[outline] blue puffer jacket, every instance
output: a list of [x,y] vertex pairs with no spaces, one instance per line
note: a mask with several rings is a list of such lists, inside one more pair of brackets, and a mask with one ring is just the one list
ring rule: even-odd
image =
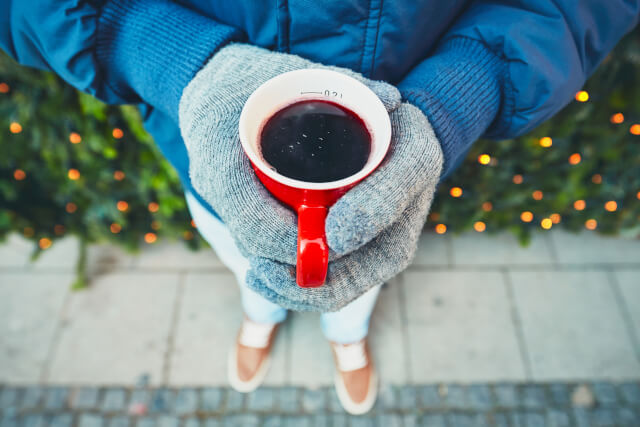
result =
[[275,50],[293,53],[317,62],[351,68],[371,78],[385,80],[397,85],[405,98],[423,110],[432,123],[445,153],[445,171],[451,171],[476,138],[482,135],[497,139],[513,137],[528,131],[563,108],[617,41],[638,22],[640,0],[322,0],[178,0],[84,0],[0,0],[0,47],[24,65],[53,70],[72,85],[110,103],[139,103],[148,129],[167,158],[176,167],[186,188],[190,190],[187,154],[176,124],[178,102],[183,88],[212,54],[223,45],[234,41],[251,43]]

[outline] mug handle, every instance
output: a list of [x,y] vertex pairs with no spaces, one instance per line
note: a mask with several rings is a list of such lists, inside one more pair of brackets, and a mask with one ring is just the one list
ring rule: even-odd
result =
[[327,273],[329,249],[326,241],[325,226],[325,221],[327,214],[327,208],[323,206],[312,206],[300,205],[297,211],[298,215],[298,233],[296,279],[297,284],[301,287],[308,288],[319,287],[323,285],[325,281]]

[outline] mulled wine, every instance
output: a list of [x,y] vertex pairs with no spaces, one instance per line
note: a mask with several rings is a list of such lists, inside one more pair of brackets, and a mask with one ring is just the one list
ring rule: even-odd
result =
[[363,120],[350,110],[336,103],[320,100],[304,100],[290,105],[278,111],[268,119],[263,127],[260,140],[262,156],[266,162],[280,174],[293,179],[314,183],[336,181],[354,175],[364,167],[369,157],[371,149],[371,136]]

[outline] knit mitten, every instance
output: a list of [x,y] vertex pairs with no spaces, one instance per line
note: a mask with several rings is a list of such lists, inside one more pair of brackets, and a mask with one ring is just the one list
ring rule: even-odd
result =
[[[297,220],[293,211],[276,201],[258,181],[241,146],[238,133],[239,117],[246,100],[264,82],[280,74],[293,70],[315,68],[331,69],[348,75],[362,82],[375,92],[389,112],[398,107],[401,98],[396,88],[386,83],[369,80],[350,70],[334,67],[325,67],[294,55],[272,52],[258,47],[241,44],[231,44],[218,52],[197,74],[184,91],[180,100],[179,117],[181,133],[185,142],[189,156],[192,185],[202,198],[212,206],[229,229],[242,253],[248,257],[268,259],[293,265],[296,259],[297,233]],[[348,242],[359,241],[358,236],[345,237]],[[345,228],[345,232],[361,232],[354,228]],[[336,252],[331,252],[332,260],[336,257]],[[339,249],[344,250],[342,243]]]
[[338,310],[374,286],[381,284],[406,268],[412,259],[433,198],[443,165],[443,152],[431,126],[424,114],[414,106],[404,103],[390,114],[392,129],[392,142],[386,159],[374,173],[348,192],[330,209],[326,222],[328,245],[342,256],[329,263],[327,282],[320,288],[300,288],[295,281],[295,266],[261,257],[250,257],[251,267],[247,277],[247,285],[270,300],[288,309],[326,312]]

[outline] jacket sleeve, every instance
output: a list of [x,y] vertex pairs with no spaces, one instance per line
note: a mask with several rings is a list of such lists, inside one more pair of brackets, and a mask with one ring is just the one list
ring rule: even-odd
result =
[[430,119],[445,153],[445,175],[457,165],[472,143],[481,136],[498,139],[511,138],[527,132],[557,112],[570,101],[596,67],[626,32],[630,31],[637,23],[640,7],[640,0],[492,0],[473,2],[441,40],[433,55],[421,62],[400,82],[399,87],[405,99],[419,107]]
[[244,37],[239,30],[216,22],[169,0],[96,0],[92,1],[70,0],[56,1],[16,0],[0,0],[0,47],[21,64],[55,72],[70,84],[109,103],[131,103],[144,102],[176,118],[179,100],[182,90],[199,69],[214,52],[226,43]]

